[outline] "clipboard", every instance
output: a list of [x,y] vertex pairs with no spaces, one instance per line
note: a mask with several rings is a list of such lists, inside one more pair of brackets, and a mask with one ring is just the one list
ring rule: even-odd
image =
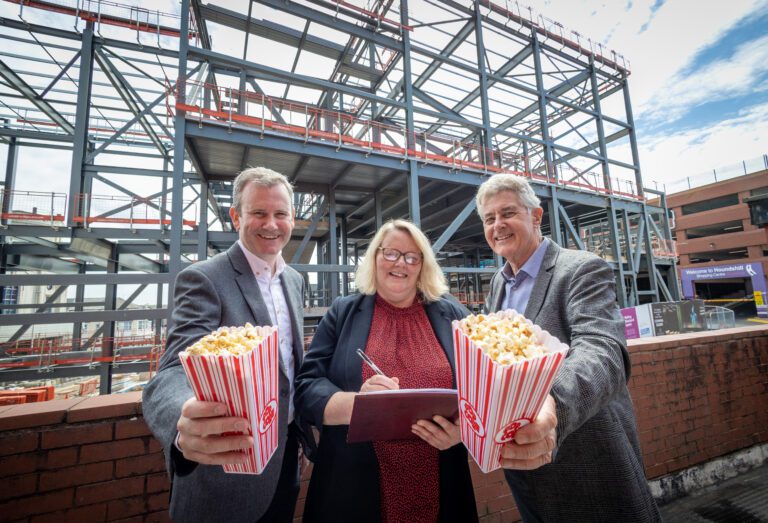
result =
[[359,393],[355,398],[347,436],[348,443],[388,440],[417,439],[416,435],[411,432],[411,427],[418,419],[430,419],[435,415],[440,415],[452,421],[458,418],[458,395],[456,389],[399,389],[401,390]]

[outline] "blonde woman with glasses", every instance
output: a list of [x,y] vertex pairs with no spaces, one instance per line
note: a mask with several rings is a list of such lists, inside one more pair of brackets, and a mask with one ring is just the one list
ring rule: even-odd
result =
[[[356,273],[358,294],[337,299],[319,324],[296,381],[295,411],[320,430],[320,442],[307,495],[303,520],[307,523],[322,521],[342,522],[351,521],[466,522],[477,521],[477,514],[465,447],[461,445],[458,425],[437,415],[431,420],[420,420],[411,427],[417,439],[347,444],[346,437],[355,395],[359,392],[408,388],[455,388],[451,321],[465,316],[469,312],[447,294],[447,285],[426,237],[414,224],[403,220],[387,222],[374,236]],[[355,353],[361,348],[384,374],[375,374]]]

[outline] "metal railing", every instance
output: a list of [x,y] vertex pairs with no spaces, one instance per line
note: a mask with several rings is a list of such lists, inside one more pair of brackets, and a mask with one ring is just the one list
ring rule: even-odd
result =
[[[97,223],[101,226],[105,224],[128,226],[131,230],[151,226],[157,226],[162,227],[171,225],[171,215],[169,211],[172,207],[172,201],[167,197],[164,203],[162,197],[148,198],[129,196],[113,196],[95,195],[88,193],[79,193],[76,197],[75,205],[77,210],[73,220],[87,228]],[[181,223],[186,227],[197,227],[197,204],[184,201],[184,213]]]
[[672,194],[746,175],[768,169],[768,153],[763,155],[724,166],[720,167],[670,183],[659,183],[655,181],[651,181],[655,188],[663,190],[666,194]]
[[2,211],[0,217],[4,221],[11,221],[16,224],[47,224],[51,226],[59,226],[64,225],[67,202],[67,197],[65,193],[32,191],[4,190],[0,192],[0,207]]
[[735,327],[735,316],[734,311],[724,307],[716,306],[705,306],[703,315],[703,317],[707,330],[715,330]]

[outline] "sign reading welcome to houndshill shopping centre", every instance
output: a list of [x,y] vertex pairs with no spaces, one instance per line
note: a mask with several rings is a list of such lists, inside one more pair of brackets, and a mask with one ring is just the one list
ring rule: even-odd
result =
[[758,317],[768,317],[768,306],[766,302],[766,283],[762,263],[740,263],[719,265],[697,268],[683,268],[681,274],[683,293],[684,297],[690,299],[694,297],[694,281],[712,280],[730,278],[750,278],[751,280]]

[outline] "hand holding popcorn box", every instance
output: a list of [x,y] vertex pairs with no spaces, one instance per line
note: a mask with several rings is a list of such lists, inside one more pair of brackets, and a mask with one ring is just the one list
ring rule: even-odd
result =
[[247,433],[254,438],[254,446],[243,451],[248,459],[238,464],[223,465],[226,473],[262,474],[278,445],[278,331],[275,326],[255,327],[248,323],[242,327],[223,327],[206,336],[179,354],[181,362],[198,400],[220,402],[227,406],[227,415],[246,418],[250,424]]
[[483,472],[490,472],[500,467],[500,455],[503,444],[513,440],[517,431],[535,419],[551,388],[554,378],[570,348],[515,311],[507,310],[486,315],[471,315],[461,320],[452,321],[462,441]]

